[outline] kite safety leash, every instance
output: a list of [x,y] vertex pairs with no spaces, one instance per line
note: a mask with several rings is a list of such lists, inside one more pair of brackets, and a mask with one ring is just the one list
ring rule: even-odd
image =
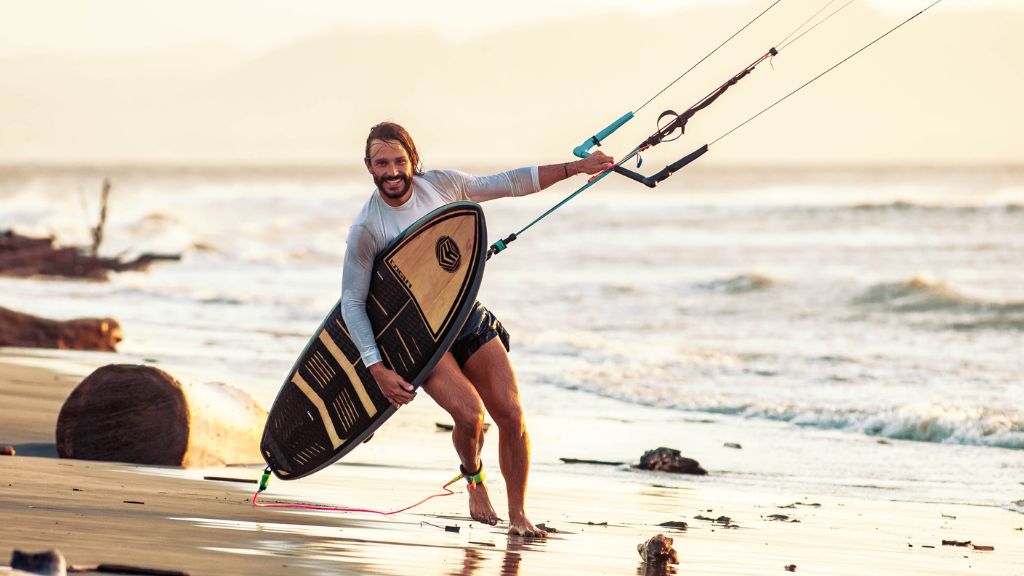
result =
[[394,515],[414,508],[434,498],[439,497],[455,495],[448,487],[467,476],[462,472],[447,482],[441,487],[444,492],[435,493],[413,504],[400,509],[389,511],[382,511],[370,509],[289,503],[263,503],[257,502],[258,495],[266,490],[270,477],[271,469],[268,465],[261,477],[258,490],[253,494],[252,501],[253,506],[264,508],[287,508],[320,511],[326,511],[376,514],[386,516]]

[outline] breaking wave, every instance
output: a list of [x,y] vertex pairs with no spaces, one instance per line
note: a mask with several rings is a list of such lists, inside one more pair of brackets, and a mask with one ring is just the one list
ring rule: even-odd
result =
[[932,281],[918,276],[906,281],[891,283],[884,283],[872,286],[853,299],[853,304],[863,306],[874,306],[895,312],[930,312],[937,311],[987,313],[1024,312],[1024,302],[991,302],[968,296],[942,282]]
[[1015,203],[984,205],[946,205],[919,203],[903,200],[896,200],[891,202],[875,203],[864,203],[852,205],[849,209],[862,212],[896,212],[911,211],[957,213],[974,213],[981,212],[990,213],[994,212],[1019,213],[1024,207],[1020,204]]
[[708,291],[735,294],[754,292],[769,289],[775,285],[775,281],[770,277],[755,273],[749,273],[738,275],[727,279],[723,279],[697,284],[698,288]]
[[887,439],[998,447],[1010,449],[1024,449],[1024,414],[1015,411],[986,408],[934,405],[896,407],[877,412],[828,408],[788,407],[745,407],[736,412],[740,415],[788,422],[800,426],[850,431]]
[[[711,394],[682,398],[668,391],[651,388],[641,390],[603,389],[590,385],[568,385],[558,379],[542,379],[547,383],[629,403],[680,410],[785,422],[802,427],[842,431],[887,439],[991,447],[1024,450],[1024,413],[1014,410],[932,403],[894,406],[872,409],[860,407],[842,408],[826,405],[778,404],[761,402],[737,403]],[[664,374],[645,374],[644,378]]]

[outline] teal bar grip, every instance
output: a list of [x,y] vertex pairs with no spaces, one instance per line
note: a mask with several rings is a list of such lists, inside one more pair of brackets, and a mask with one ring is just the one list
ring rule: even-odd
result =
[[589,156],[591,147],[600,146],[601,142],[624,124],[633,118],[634,114],[632,111],[625,114],[608,126],[573,149],[573,153],[576,157],[585,158]]

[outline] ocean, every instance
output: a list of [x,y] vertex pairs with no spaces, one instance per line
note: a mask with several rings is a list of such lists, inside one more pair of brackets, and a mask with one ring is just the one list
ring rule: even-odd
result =
[[[586,418],[601,441],[562,429],[566,448],[596,459],[638,459],[637,447],[622,439],[635,432],[671,445],[692,456],[742,437],[744,448],[715,456],[717,481],[744,487],[783,483],[836,493],[867,491],[893,497],[1024,508],[1024,168],[746,168],[708,167],[680,173],[653,191],[612,175],[536,225],[488,263],[479,299],[496,313],[512,334],[512,354],[528,412],[556,421]],[[114,274],[109,282],[0,278],[0,306],[55,318],[110,316],[121,322],[125,335],[120,357],[96,355],[87,358],[156,361],[183,380],[231,382],[269,405],[307,339],[338,297],[347,227],[373,188],[362,169],[98,168],[0,168],[0,228],[35,235],[55,234],[63,244],[88,244],[104,176],[113,184],[102,254],[130,257],[144,252],[181,252],[182,262],[157,264],[149,272]],[[484,203],[492,241],[518,230],[574,189],[564,182],[535,196]],[[555,454],[540,448],[534,462],[541,469],[559,466]],[[677,423],[698,434],[679,436]],[[628,475],[628,468],[601,473]]]

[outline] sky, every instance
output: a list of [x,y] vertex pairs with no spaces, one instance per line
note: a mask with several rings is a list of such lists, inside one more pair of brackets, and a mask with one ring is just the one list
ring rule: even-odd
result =
[[[648,98],[769,4],[770,0],[524,1],[510,3],[391,1],[387,5],[316,0],[297,3],[266,1],[37,0],[0,2],[0,164],[35,163],[327,163],[348,161],[370,125],[385,118],[403,121],[418,139],[425,138],[436,161],[493,164],[513,155],[532,161],[557,160],[587,136]],[[1024,163],[1024,118],[1015,105],[1024,95],[1024,74],[1015,58],[1024,52],[1024,1],[947,0],[869,51],[715,146],[714,163]],[[667,154],[680,155],[719,135],[931,2],[915,0],[858,0],[731,91],[689,125],[687,143]],[[784,0],[765,17],[639,115],[609,154],[629,148],[653,130],[656,116],[662,109],[682,110],[754,58],[824,4],[826,0]]]
[[[335,0],[306,0],[297,3],[278,0],[180,0],[172,3],[160,0],[44,0],[20,1],[4,0],[0,9],[5,16],[0,26],[0,49],[14,53],[83,51],[92,52],[164,49],[193,44],[219,44],[253,55],[306,36],[342,26],[373,27],[385,35],[389,27],[404,29],[428,29],[450,40],[461,40],[503,29],[601,14],[630,14],[655,18],[686,8],[727,4],[757,7],[771,3],[736,0],[645,0],[636,3],[619,0],[518,0],[514,3],[393,0],[387,2],[388,11],[369,7],[372,3],[339,2]],[[1019,0],[944,0],[941,10],[966,12],[995,8],[1024,10],[1024,3]],[[908,14],[930,3],[905,0],[870,0],[865,3],[892,14]]]

